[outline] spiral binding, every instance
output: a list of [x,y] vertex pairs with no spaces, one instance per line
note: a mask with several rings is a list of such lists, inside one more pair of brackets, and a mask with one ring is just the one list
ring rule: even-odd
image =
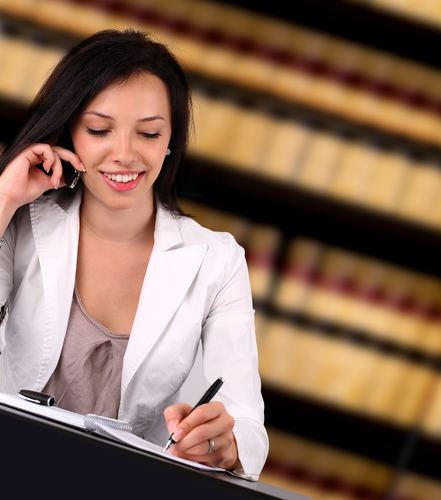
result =
[[131,425],[127,422],[93,414],[87,414],[84,418],[84,423],[87,429],[100,434],[104,435],[108,437],[112,437],[112,436],[96,424],[101,424],[114,429],[131,433],[132,429]]

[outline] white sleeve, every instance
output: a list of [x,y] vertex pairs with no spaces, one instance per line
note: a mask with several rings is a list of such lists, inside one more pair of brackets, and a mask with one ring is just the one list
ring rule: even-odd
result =
[[234,432],[238,448],[239,457],[243,469],[234,471],[235,474],[250,480],[257,480],[266,460],[268,452],[268,438],[264,425],[264,405],[261,393],[261,383],[258,371],[258,361],[251,293],[248,272],[243,249],[231,238],[229,246],[229,256],[226,262],[224,278],[203,328],[202,338],[204,373],[207,381],[212,381],[221,376],[226,380],[218,394],[218,400],[223,402],[228,412],[235,420]]
[[3,236],[4,242],[0,250],[0,307],[6,303],[13,288],[14,258],[15,248],[17,233],[17,227],[15,218],[14,217],[8,226]]

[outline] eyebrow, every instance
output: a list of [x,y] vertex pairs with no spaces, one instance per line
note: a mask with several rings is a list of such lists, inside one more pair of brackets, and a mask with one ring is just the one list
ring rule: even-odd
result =
[[[166,119],[159,115],[155,115],[153,116],[147,117],[137,120],[139,122],[148,122],[156,120],[164,120]],[[106,115],[105,114],[94,111],[88,111],[83,114],[91,114],[100,117],[104,119],[115,120],[112,116]]]

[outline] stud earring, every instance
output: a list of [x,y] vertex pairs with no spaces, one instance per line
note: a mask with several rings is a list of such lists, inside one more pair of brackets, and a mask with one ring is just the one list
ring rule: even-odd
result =
[[167,148],[166,155],[170,155],[171,151],[169,148]]

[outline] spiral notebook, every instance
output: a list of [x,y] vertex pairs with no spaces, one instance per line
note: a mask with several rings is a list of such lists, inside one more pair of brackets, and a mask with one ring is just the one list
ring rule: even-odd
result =
[[80,429],[109,437],[139,450],[157,455],[175,462],[181,463],[190,467],[211,472],[225,472],[224,469],[211,467],[174,456],[169,451],[163,452],[163,447],[157,445],[141,438],[131,433],[131,427],[129,423],[92,414],[82,415],[54,406],[43,406],[24,400],[17,396],[0,392],[0,404],[29,413],[57,422]]

